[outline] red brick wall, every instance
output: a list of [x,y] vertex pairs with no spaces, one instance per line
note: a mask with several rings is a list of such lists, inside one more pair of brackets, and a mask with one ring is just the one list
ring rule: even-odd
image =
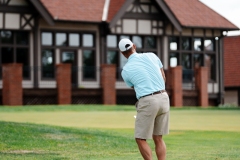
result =
[[240,36],[235,36],[231,37],[225,37],[224,40],[224,86],[227,87],[231,87],[240,86]]
[[115,105],[116,103],[116,90],[115,86],[116,78],[116,65],[101,64],[101,86],[103,90],[103,96],[102,94],[103,100],[103,104],[108,105]]
[[182,81],[182,66],[178,66],[176,67],[170,68],[171,76],[171,80],[170,78],[172,91],[171,96],[171,106],[180,107],[182,107],[183,103],[183,98]]
[[3,82],[2,97],[3,105],[12,105],[10,106],[22,105],[23,103],[23,99],[22,80],[22,64],[19,64],[14,63],[10,64],[7,64],[3,65],[3,69],[2,78]]
[[209,105],[208,102],[208,67],[199,67],[201,68],[195,69],[196,82],[195,80],[196,89],[198,90],[198,105],[202,107],[207,107]]
[[58,100],[58,104],[69,104],[73,103],[71,101],[71,64],[58,64],[57,66],[56,64],[57,70],[57,76],[56,78],[57,82]]

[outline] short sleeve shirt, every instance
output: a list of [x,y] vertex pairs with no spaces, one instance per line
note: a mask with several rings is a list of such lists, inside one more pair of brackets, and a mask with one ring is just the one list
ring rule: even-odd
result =
[[159,70],[163,67],[162,63],[158,57],[153,53],[142,53],[144,54],[133,53],[128,59],[128,61],[123,68],[122,72],[121,74],[124,81],[129,87],[134,87],[136,94],[137,99],[138,99],[143,96],[153,93],[160,90],[165,90],[165,82],[162,76],[161,70]]

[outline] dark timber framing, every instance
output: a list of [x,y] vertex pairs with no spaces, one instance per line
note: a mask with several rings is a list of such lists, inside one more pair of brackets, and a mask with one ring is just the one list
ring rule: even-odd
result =
[[39,0],[29,0],[39,12],[43,18],[47,21],[49,25],[53,26],[55,24],[53,19],[51,15],[50,14],[42,4]]
[[[174,15],[171,11],[167,6],[163,0],[156,0],[156,1],[159,5],[160,7],[172,23],[179,32],[183,31],[182,30],[181,24],[178,21]],[[109,27],[111,28],[115,26],[117,22],[125,13],[125,12],[130,5],[131,4],[135,1],[133,0],[127,0],[123,5],[119,11],[115,16],[110,23]]]
[[156,1],[159,5],[160,7],[164,12],[169,19],[179,32],[183,31],[182,30],[181,24],[179,22],[171,11],[167,6],[163,0],[156,0]]

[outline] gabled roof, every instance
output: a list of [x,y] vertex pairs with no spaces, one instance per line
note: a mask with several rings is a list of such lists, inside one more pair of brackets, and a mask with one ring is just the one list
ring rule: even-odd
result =
[[[180,29],[179,25],[183,27],[187,27],[208,28],[216,28],[230,30],[238,30],[239,28],[230,22],[225,18],[198,0],[156,0],[156,1],[160,7],[162,9],[169,19],[178,30]],[[118,17],[119,19],[119,15],[123,15],[125,10],[127,9],[126,4],[134,0],[111,0],[109,10],[108,18],[108,22],[113,23],[113,25]]]
[[235,30],[239,29],[239,28],[222,16],[204,4],[198,0],[164,0],[177,19],[178,19],[182,26],[187,27],[192,27],[215,28],[231,30]]
[[[72,21],[89,22],[101,22],[106,20],[112,27],[124,14],[129,5],[135,1],[133,0],[70,0],[30,0],[40,13],[43,17],[50,25],[54,25],[54,20]],[[155,0],[159,6],[163,11],[176,29],[180,31],[182,27],[210,28],[215,28],[227,30],[238,30],[239,28],[230,22],[225,18],[216,12],[214,11],[198,0]]]
[[29,0],[35,7],[41,15],[48,23],[48,24],[53,25],[54,25],[54,21],[52,17],[45,7],[42,5],[40,1],[36,0]]
[[51,15],[55,20],[71,21],[75,21],[94,22],[101,22],[102,20],[103,11],[105,2],[105,0],[57,0],[40,0],[41,2],[47,9]]

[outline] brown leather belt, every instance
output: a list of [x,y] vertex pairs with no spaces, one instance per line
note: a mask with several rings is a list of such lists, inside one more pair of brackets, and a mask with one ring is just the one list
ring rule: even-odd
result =
[[147,96],[158,94],[165,92],[167,91],[165,90],[161,90],[147,95],[145,95],[139,98],[139,99]]

